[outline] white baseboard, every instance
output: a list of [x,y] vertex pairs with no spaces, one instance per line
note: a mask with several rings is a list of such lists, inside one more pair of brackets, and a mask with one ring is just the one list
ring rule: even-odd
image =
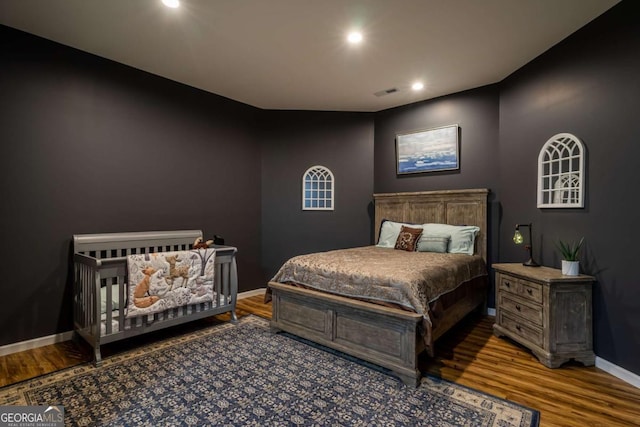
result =
[[487,308],[487,315],[495,317],[496,315],[496,309],[494,308]]
[[[73,335],[73,331],[67,331],[65,332],[56,334],[32,339],[25,341],[10,344],[2,346],[0,346],[0,356],[5,356],[11,354],[36,348],[61,342],[71,340]],[[237,298],[239,300],[258,295],[264,295],[266,288],[260,288],[258,289],[238,293]]]
[[614,364],[606,360],[596,356],[595,362],[595,366],[600,369],[640,389],[640,376]]
[[264,295],[266,291],[266,288],[260,288],[252,290],[241,292],[242,293],[238,293],[237,298],[238,300],[259,295]]
[[61,342],[70,340],[72,339],[73,331],[68,331],[62,333],[41,337],[25,341],[5,345],[0,347],[0,356],[5,356],[11,354],[36,348]]

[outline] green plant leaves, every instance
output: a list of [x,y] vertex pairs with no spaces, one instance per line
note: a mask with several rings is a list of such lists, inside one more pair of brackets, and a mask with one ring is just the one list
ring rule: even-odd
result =
[[571,261],[578,261],[578,256],[579,252],[584,240],[583,236],[578,243],[566,243],[559,239],[557,243],[556,242],[556,246],[560,252],[564,260]]

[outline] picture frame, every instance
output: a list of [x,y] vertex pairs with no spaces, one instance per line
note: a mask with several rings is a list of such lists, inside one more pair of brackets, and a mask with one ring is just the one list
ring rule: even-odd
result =
[[396,135],[396,167],[397,175],[403,175],[421,173],[460,170],[459,127],[458,123],[431,129],[408,132]]

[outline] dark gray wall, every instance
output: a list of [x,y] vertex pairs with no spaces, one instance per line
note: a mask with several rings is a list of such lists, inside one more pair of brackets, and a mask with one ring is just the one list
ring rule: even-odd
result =
[[71,286],[67,275],[71,236],[75,233],[111,232],[197,228],[204,230],[206,236],[223,235],[228,243],[239,247],[239,277],[241,290],[259,287],[263,280],[260,264],[260,148],[253,123],[259,110],[20,32],[0,26],[0,139],[2,146],[0,177],[1,258],[7,270],[0,284],[0,345],[71,330]]
[[[375,172],[374,189],[376,193],[404,191],[420,191],[440,189],[455,189],[485,187],[493,190],[496,186],[497,180],[496,156],[498,145],[498,110],[499,94],[497,85],[491,85],[419,103],[412,104],[383,111],[376,114],[375,123]],[[396,176],[396,162],[395,139],[396,134],[411,131],[439,127],[458,123],[460,127],[460,170]]]
[[[500,100],[500,145],[499,149],[500,197],[503,212],[500,244],[503,261],[522,261],[525,254],[510,241],[515,222],[533,221],[537,256],[544,265],[559,266],[560,258],[552,243],[558,239],[576,240],[584,235],[586,247],[581,258],[582,270],[597,277],[594,289],[594,309],[595,347],[597,355],[636,373],[640,373],[640,289],[633,259],[640,234],[636,225],[640,203],[637,196],[640,123],[638,116],[640,109],[640,17],[633,2],[623,2],[502,82]],[[587,168],[586,209],[536,209],[537,156],[543,144],[558,132],[572,132],[583,141],[588,151]]]
[[[264,113],[265,133],[262,148],[262,260],[266,276],[271,277],[287,258],[304,253],[349,247],[369,245],[371,237],[371,216],[373,185],[373,114],[359,113],[281,111],[270,111]],[[302,175],[310,166],[321,165],[328,167],[335,176],[335,211],[301,211]]]

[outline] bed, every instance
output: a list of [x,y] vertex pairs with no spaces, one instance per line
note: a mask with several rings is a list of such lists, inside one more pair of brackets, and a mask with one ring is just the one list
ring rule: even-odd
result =
[[[74,339],[81,338],[93,348],[94,364],[101,365],[101,346],[105,344],[217,314],[231,312],[232,322],[236,320],[235,312],[237,289],[236,247],[213,245],[208,249],[194,249],[194,242],[202,240],[202,233],[199,229],[170,231],[85,234],[73,235],[74,287],[73,292]],[[177,284],[173,294],[188,297],[175,306],[161,305],[164,301],[151,300],[153,292],[147,292],[137,298],[138,286],[145,281],[144,274],[140,273],[143,280],[131,276],[131,263],[138,257],[163,262],[170,254],[183,254],[192,258],[186,261],[192,266],[200,256],[207,256],[206,263],[202,263],[202,277],[199,272],[193,281],[202,280],[195,289],[187,288],[188,276],[180,277],[175,263],[166,270],[175,269],[176,277],[160,275],[165,271],[159,270],[153,274],[158,280],[157,285],[168,287]],[[206,266],[209,277],[204,275]],[[143,265],[152,265],[149,260]],[[164,295],[171,294],[165,289]],[[149,274],[149,283],[153,277]]]
[[[338,274],[327,286],[311,286],[304,280],[296,283],[280,273],[291,261],[301,263],[298,258],[287,261],[274,278],[285,277],[286,280],[270,281],[267,289],[273,302],[272,328],[290,333],[389,369],[405,383],[414,386],[419,385],[421,374],[418,367],[418,355],[426,350],[430,355],[434,355],[434,342],[443,334],[473,310],[485,312],[488,283],[486,272],[487,229],[487,189],[471,189],[419,192],[374,194],[375,208],[375,242],[379,241],[383,221],[392,221],[409,224],[442,224],[476,226],[477,234],[469,255],[449,254],[434,254],[442,259],[447,255],[453,255],[461,262],[470,262],[460,270],[476,270],[464,282],[429,302],[428,314],[402,304],[389,304],[377,297],[373,290],[363,299],[360,294],[357,299],[348,296],[354,288],[365,289],[369,279],[374,287],[374,280],[359,272],[349,278],[344,278]],[[371,252],[380,259],[383,249],[387,255],[401,256],[392,249],[367,247],[319,254],[319,260],[310,261],[306,256],[300,257],[304,262],[317,263],[329,271],[328,260],[334,269],[339,269],[340,262],[357,264],[359,252]],[[420,256],[404,252],[412,257]],[[346,291],[337,286],[345,286]]]

